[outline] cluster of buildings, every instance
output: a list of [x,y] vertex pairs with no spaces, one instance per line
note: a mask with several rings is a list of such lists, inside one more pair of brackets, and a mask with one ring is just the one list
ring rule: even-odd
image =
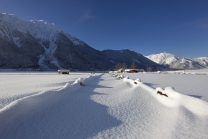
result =
[[[122,70],[124,69],[119,69],[118,72],[123,73],[121,72],[129,73],[133,73],[144,72],[144,69],[128,69]],[[70,72],[70,70],[63,69],[59,69],[58,72],[58,74],[69,74]]]

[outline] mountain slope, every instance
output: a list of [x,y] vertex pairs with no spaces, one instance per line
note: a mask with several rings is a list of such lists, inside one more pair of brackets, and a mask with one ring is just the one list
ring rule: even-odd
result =
[[137,66],[137,68],[142,69],[146,69],[147,67],[151,67],[155,69],[156,71],[158,67],[162,67],[163,66],[159,65],[152,61],[140,54],[130,50],[126,49],[124,50],[104,50],[103,53],[105,53],[105,54],[109,59],[112,63],[126,63],[129,68],[130,66],[130,65],[133,61]]
[[208,67],[208,58],[206,57],[202,57],[198,58],[194,58],[193,60],[197,62],[206,67]]
[[[33,20],[28,21],[20,19],[14,15],[4,14],[0,14],[0,68],[19,69],[24,69],[29,68],[41,70],[48,70],[53,69],[64,68],[74,70],[106,70],[113,69],[117,62],[122,62],[128,65],[136,60],[136,62],[140,61],[141,65],[145,69],[150,66],[160,67],[160,65],[150,61],[146,58],[139,54],[135,54],[133,51],[129,51],[120,55],[117,51],[111,51],[110,55],[105,51],[99,51],[91,47],[82,41],[71,35],[61,30],[53,24],[45,22],[44,20],[35,21]],[[113,59],[111,54],[117,56]],[[112,63],[112,59],[115,61]]]
[[11,16],[4,14],[0,14],[0,67],[13,68],[21,68],[19,67],[26,68],[33,68],[38,67],[37,61],[38,63],[39,58],[38,56],[44,52],[43,48],[37,40],[37,39],[33,37],[30,33],[24,26],[24,22],[16,17],[11,15]]
[[163,52],[165,53],[153,54],[149,56],[146,56],[146,57],[155,62],[159,64],[165,65],[169,65],[173,63],[178,60],[179,60],[179,58],[171,54],[167,53]]
[[[82,70],[91,68],[96,69],[107,69],[106,63],[111,64],[106,61],[105,55],[98,51],[90,47],[86,44],[80,40],[73,36],[60,30],[53,24],[48,23],[42,20],[38,21],[28,21],[22,20],[13,15],[4,14],[0,14],[0,51],[1,49],[0,58],[1,62],[0,63],[0,68],[35,68],[46,69],[69,68]],[[103,60],[99,62],[98,60]]]
[[165,53],[155,54],[153,54],[149,56],[146,56],[146,57],[155,62],[159,64],[167,65],[168,66],[173,69],[202,69],[208,67],[208,58],[204,57],[191,59],[192,58],[184,58],[180,59],[172,54],[167,53],[163,52]]
[[178,60],[170,65],[171,68],[178,69],[185,69],[183,68],[188,69],[202,69],[206,67],[202,65],[198,62],[196,61],[195,61],[192,59],[187,58],[183,58],[179,60]]

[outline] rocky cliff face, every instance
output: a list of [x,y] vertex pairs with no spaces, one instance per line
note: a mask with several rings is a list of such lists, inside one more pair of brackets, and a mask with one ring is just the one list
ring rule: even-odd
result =
[[29,68],[41,70],[55,70],[60,68],[64,68],[74,70],[108,70],[113,69],[118,62],[125,63],[128,65],[134,61],[140,66],[145,69],[150,66],[154,66],[156,68],[161,66],[151,61],[140,54],[134,52],[129,50],[114,51],[114,50],[99,51],[87,45],[87,44],[73,36],[59,29],[53,24],[48,23],[42,20],[36,21],[28,21],[22,20],[17,17],[13,15],[5,14],[0,14],[0,68],[19,69],[24,69]]

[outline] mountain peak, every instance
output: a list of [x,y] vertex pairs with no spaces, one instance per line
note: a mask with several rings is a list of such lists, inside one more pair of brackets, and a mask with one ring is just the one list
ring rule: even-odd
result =
[[121,62],[130,65],[134,61],[138,62],[140,67],[144,69],[151,66],[155,69],[162,66],[155,63],[143,56],[133,51],[127,49],[114,51],[114,50],[105,53],[105,51],[99,51],[87,45],[87,44],[68,33],[61,30],[53,24],[49,23],[44,20],[23,20],[13,15],[5,14],[0,14],[0,68],[8,68],[21,69],[28,68],[45,70],[63,68],[73,70],[105,70],[114,69],[115,65],[116,64]]
[[206,68],[208,65],[208,58],[204,57],[196,58],[193,59],[189,58],[182,58],[180,59],[172,54],[171,54],[165,52],[157,54],[153,54],[149,56],[146,57],[153,61],[160,64],[164,64],[168,65],[170,68],[177,69],[184,69],[182,68],[191,69],[199,69]]
[[178,58],[172,54],[164,52],[163,53],[155,54],[154,54],[147,56],[146,57],[155,62],[159,64],[166,65],[168,65],[178,60],[180,58]]

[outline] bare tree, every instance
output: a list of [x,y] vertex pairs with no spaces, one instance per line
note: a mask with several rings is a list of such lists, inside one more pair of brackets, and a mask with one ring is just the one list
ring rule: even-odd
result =
[[137,68],[135,63],[133,62],[132,61],[130,68],[132,69],[136,69]]
[[122,68],[123,70],[127,69],[127,65],[124,63],[123,62]]
[[115,70],[118,70],[122,68],[122,64],[118,63],[115,65]]
[[150,67],[146,69],[148,70],[146,71],[151,72],[152,71],[152,67]]

